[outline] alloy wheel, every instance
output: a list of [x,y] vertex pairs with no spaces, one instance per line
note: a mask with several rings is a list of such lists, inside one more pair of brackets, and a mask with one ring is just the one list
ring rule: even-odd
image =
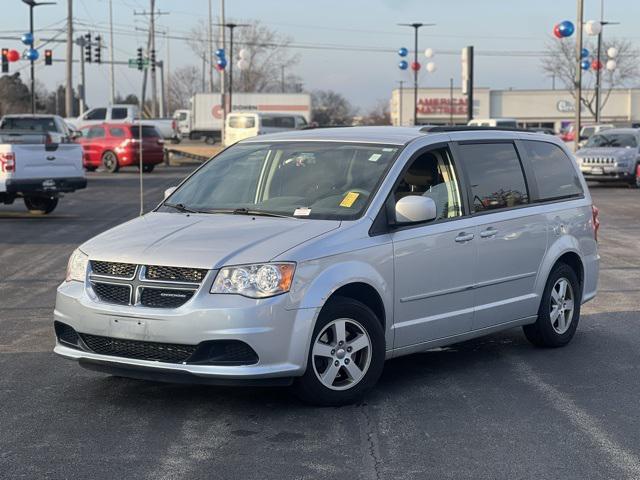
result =
[[575,307],[574,303],[575,299],[572,286],[566,278],[561,277],[555,283],[551,291],[550,314],[550,318],[552,326],[555,332],[561,335],[565,333],[570,327],[574,312]]
[[372,347],[371,340],[367,332],[361,324],[352,319],[340,318],[329,323],[319,332],[313,344],[312,353],[312,362],[315,374],[321,383],[326,387],[332,390],[346,390],[353,387],[364,378],[370,366]]

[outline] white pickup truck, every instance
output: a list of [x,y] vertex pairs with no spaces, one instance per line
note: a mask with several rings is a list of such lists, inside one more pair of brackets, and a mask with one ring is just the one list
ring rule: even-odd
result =
[[62,194],[85,188],[87,183],[82,163],[82,147],[75,143],[54,143],[52,135],[46,132],[7,130],[0,129],[0,203],[11,204],[18,198],[23,198],[26,207],[33,214],[48,214],[55,209]]
[[[79,117],[66,120],[78,130],[88,125],[96,125],[106,123],[134,123],[140,120],[138,107],[136,105],[124,104],[101,107],[96,107],[89,110]],[[177,121],[173,118],[158,118],[154,119],[143,119],[144,124],[149,125],[153,125],[160,133],[165,140],[170,140],[175,143],[179,143],[180,137],[177,127]]]

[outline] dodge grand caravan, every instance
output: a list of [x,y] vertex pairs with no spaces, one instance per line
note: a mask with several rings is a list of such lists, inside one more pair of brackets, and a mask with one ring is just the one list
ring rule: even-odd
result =
[[224,384],[293,384],[301,398],[324,405],[354,402],[378,381],[385,360],[519,326],[536,347],[560,347],[570,342],[578,326],[581,304],[595,297],[598,273],[598,214],[573,157],[560,141],[548,135],[490,129],[431,127],[420,128],[362,127],[289,132],[252,138],[228,148],[165,194],[165,198],[154,211],[110,230],[82,244],[70,257],[65,281],[58,287],[55,311],[56,352],[90,369],[133,378]]

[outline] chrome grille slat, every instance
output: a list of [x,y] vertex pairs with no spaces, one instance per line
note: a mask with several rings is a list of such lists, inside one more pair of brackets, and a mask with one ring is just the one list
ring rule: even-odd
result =
[[95,261],[91,260],[91,268],[92,274],[102,276],[117,278],[130,279],[134,278],[137,266],[136,264],[123,263],[115,262]]
[[145,266],[145,278],[150,280],[159,281],[185,282],[190,283],[200,283],[206,274],[207,270],[203,269],[188,268],[182,267],[172,267],[152,265]]

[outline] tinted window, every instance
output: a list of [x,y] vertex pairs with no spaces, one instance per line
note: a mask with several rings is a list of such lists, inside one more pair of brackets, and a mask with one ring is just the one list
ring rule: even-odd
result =
[[119,120],[126,119],[127,117],[127,108],[113,108],[112,111],[112,119]]
[[[157,138],[161,136],[156,127],[152,126],[148,126],[142,125],[142,138]],[[140,137],[140,126],[131,126],[131,133],[135,139]]]
[[528,194],[522,168],[514,145],[510,143],[497,143],[495,144],[464,144],[459,146],[467,171],[471,187],[471,199],[472,207],[475,212],[497,209],[508,208],[528,203]]
[[526,152],[532,165],[537,183],[540,199],[545,200],[579,195],[583,193],[582,187],[577,172],[568,156],[563,152],[561,148],[550,143],[530,141],[524,141]]
[[126,135],[125,129],[117,127],[115,128],[110,128],[110,133],[112,137],[125,137]]
[[16,130],[46,132],[54,132],[58,131],[55,121],[53,117],[7,117],[2,121],[1,129],[6,130]]
[[104,128],[100,127],[93,127],[89,129],[87,135],[86,133],[86,138],[101,138],[105,136],[105,132]]
[[107,112],[106,108],[97,108],[88,112],[86,116],[86,120],[105,120],[106,118],[106,112]]

